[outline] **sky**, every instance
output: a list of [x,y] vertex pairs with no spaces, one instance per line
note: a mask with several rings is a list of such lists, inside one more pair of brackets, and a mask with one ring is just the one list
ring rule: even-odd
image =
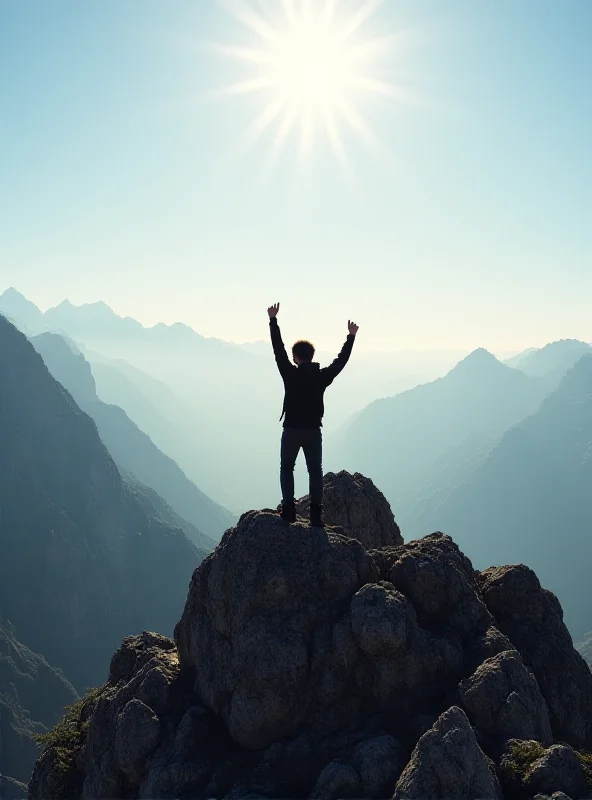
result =
[[[372,75],[400,90],[393,95],[358,92],[351,102],[370,132],[363,138],[343,119],[337,124],[345,155],[340,161],[317,122],[309,156],[303,155],[296,130],[290,133],[270,169],[280,122],[276,119],[253,142],[245,135],[277,90],[225,94],[219,90],[257,75],[255,63],[234,58],[214,43],[265,51],[265,40],[238,20],[229,5],[209,0],[0,0],[0,291],[13,285],[44,310],[67,297],[75,304],[103,300],[117,312],[147,323],[184,321],[204,335],[244,342],[266,337],[266,306],[281,301],[280,316],[321,347],[335,347],[350,317],[357,321],[366,347],[380,349],[484,348],[508,351],[567,337],[591,340],[592,250],[592,47],[592,1],[581,0],[384,0],[352,36],[358,46],[393,33],[388,49],[373,58]],[[243,1],[280,31],[281,0]],[[364,5],[363,0],[337,0],[334,30]]]

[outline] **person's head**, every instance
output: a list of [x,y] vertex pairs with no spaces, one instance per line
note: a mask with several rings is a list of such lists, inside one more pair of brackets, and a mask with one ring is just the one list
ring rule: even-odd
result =
[[299,340],[293,345],[292,350],[293,361],[298,365],[311,362],[314,356],[315,350],[314,346],[309,341],[303,340]]

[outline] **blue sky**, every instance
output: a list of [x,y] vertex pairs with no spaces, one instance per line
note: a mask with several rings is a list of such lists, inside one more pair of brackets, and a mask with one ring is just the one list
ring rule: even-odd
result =
[[[564,337],[591,339],[592,251],[592,47],[592,2],[585,0],[386,0],[358,34],[368,38],[390,31],[407,32],[381,65],[385,77],[413,90],[415,102],[406,106],[383,99],[362,104],[369,125],[388,149],[388,159],[348,133],[345,141],[353,179],[346,180],[328,146],[317,147],[310,167],[299,163],[296,142],[289,140],[274,172],[261,180],[273,140],[273,128],[244,153],[239,147],[245,127],[262,106],[257,94],[208,100],[206,94],[246,75],[250,68],[213,51],[203,43],[218,41],[253,45],[254,37],[213,0],[0,0],[0,290],[13,284],[44,309],[67,297],[76,304],[100,299],[147,324],[183,320],[204,334],[242,341],[266,336],[265,306],[280,299],[283,315],[322,347],[339,343],[348,316],[359,322],[365,346],[381,348],[487,347],[492,350],[517,349]],[[341,0],[343,15],[362,3]]]

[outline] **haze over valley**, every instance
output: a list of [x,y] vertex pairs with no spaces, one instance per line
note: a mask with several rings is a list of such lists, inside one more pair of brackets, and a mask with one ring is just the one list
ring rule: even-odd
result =
[[592,2],[588,0],[207,0],[96,0],[0,0],[0,800],[342,800],[477,800],[586,800],[592,796],[592,194]]

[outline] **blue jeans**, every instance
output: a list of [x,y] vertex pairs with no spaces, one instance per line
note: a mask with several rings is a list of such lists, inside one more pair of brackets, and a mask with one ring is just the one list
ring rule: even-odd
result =
[[297,457],[301,448],[303,449],[309,476],[309,487],[310,501],[312,505],[321,505],[323,501],[322,437],[321,429],[304,429],[284,428],[281,443],[281,457],[280,480],[283,502],[288,504],[294,500],[294,469]]

